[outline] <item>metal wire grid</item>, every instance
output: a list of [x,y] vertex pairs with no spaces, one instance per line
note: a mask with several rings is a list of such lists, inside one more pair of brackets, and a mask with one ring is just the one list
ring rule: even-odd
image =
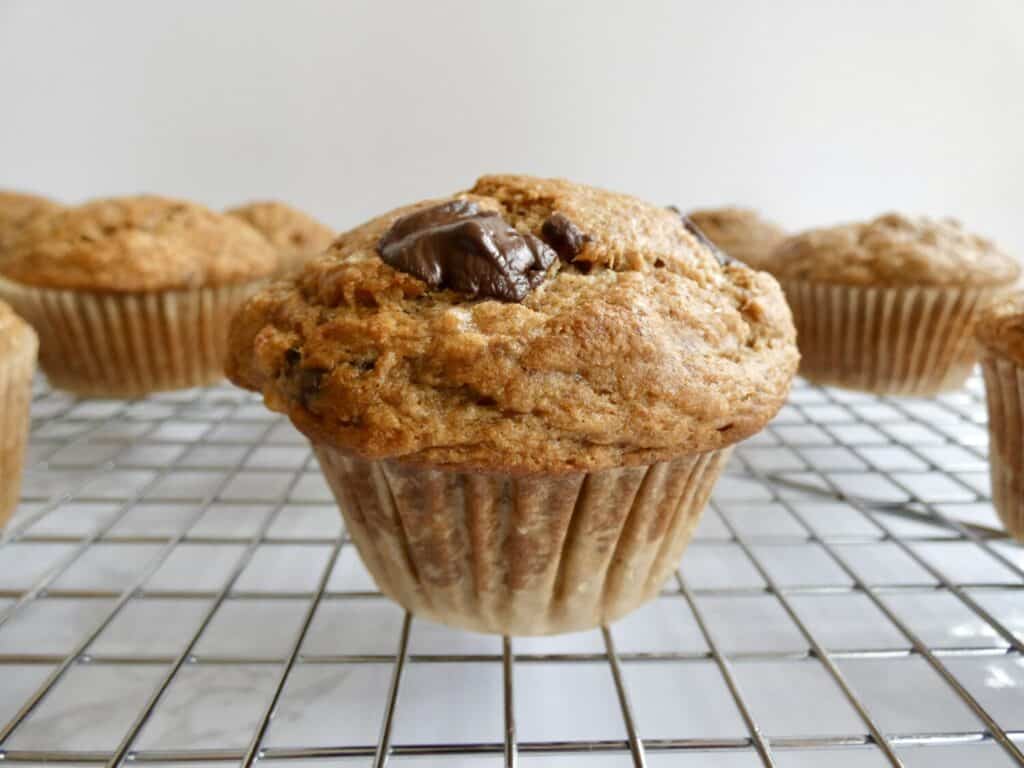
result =
[[[134,403],[72,400],[37,383],[31,456],[22,506],[0,543],[0,757],[14,763],[57,761],[90,763],[227,761],[244,765],[326,759],[337,765],[778,765],[1024,765],[1024,553],[994,530],[984,477],[985,436],[980,384],[976,378],[965,392],[931,401],[894,401],[797,385],[791,403],[767,431],[740,448],[680,569],[654,605],[601,632],[545,640],[484,638],[416,622],[375,593],[337,521],[329,495],[301,437],[247,394],[225,387],[166,395]],[[938,623],[919,605],[942,606]]]

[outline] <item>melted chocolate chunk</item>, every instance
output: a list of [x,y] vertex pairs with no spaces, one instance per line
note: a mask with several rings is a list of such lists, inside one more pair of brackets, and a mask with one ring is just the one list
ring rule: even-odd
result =
[[665,207],[679,215],[684,227],[689,232],[711,251],[721,266],[726,266],[737,261],[730,256],[707,237],[703,232],[687,215],[683,214],[677,206],[671,205]]
[[378,242],[377,250],[382,259],[392,267],[420,278],[432,288],[450,289],[471,295],[495,298],[502,301],[521,302],[546,276],[547,270],[556,258],[555,252],[536,236],[518,232],[496,213],[482,211],[474,201],[455,200],[399,218]]
[[573,222],[567,217],[560,213],[555,213],[544,222],[542,226],[541,235],[544,241],[553,248],[560,258],[571,263],[582,250],[589,237]]

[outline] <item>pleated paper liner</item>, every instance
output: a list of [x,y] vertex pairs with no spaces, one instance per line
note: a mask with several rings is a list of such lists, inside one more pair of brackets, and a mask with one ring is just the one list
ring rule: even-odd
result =
[[679,562],[730,449],[643,466],[561,475],[508,476],[465,473],[412,467],[391,461],[364,461],[322,445],[314,445],[323,472],[338,501],[349,533],[380,590],[417,615],[470,630],[495,634],[536,635],[582,630],[610,622],[655,597]]
[[0,531],[4,527],[19,502],[24,458],[30,423],[30,408],[33,376],[35,368],[38,344],[34,333],[26,329],[24,341],[15,345],[10,354],[0,359]]
[[206,385],[223,379],[229,321],[242,302],[262,285],[262,281],[228,286],[143,293],[99,293],[38,288],[0,279],[0,297],[36,328],[40,338],[40,364],[52,385],[85,396],[108,397],[137,397],[152,392]]
[[892,395],[925,396],[960,388],[969,376],[978,358],[972,333],[979,311],[1002,290],[994,288],[927,287],[880,288],[823,284],[805,281],[781,280],[793,313],[801,357],[800,374],[814,383]]
[[982,369],[985,382],[990,440],[989,447],[989,459],[993,504],[1008,533],[1024,544],[1024,371],[1012,361],[985,351],[982,356]]

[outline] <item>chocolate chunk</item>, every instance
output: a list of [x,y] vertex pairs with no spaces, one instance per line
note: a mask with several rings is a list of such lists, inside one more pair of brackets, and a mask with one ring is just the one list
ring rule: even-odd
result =
[[670,205],[665,207],[679,215],[684,227],[705,246],[709,248],[712,253],[721,266],[726,266],[737,261],[730,256],[709,239],[691,219],[680,211],[678,206]]
[[556,258],[555,252],[539,238],[518,232],[496,213],[482,211],[474,201],[455,200],[399,218],[378,242],[377,250],[382,259],[392,267],[420,278],[432,288],[450,289],[471,295],[495,298],[502,301],[521,302],[546,276],[547,270]]
[[582,250],[589,237],[573,222],[567,217],[560,213],[555,213],[544,222],[542,226],[541,235],[544,241],[553,248],[560,258],[571,263]]
[[324,376],[329,372],[324,368],[304,368],[299,371],[297,380],[298,400],[304,406],[308,406],[311,399],[318,395],[321,388]]

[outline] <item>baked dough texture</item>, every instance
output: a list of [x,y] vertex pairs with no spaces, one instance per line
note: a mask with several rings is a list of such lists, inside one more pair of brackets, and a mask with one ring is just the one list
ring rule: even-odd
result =
[[278,258],[273,248],[257,231],[235,218],[220,214],[194,203],[154,196],[138,196],[96,200],[33,220],[22,228],[17,242],[0,264],[0,275],[16,283],[43,288],[118,293],[137,293],[241,284],[269,276],[276,269]]
[[[232,325],[228,374],[237,384],[263,393],[269,407],[284,412],[315,442],[364,459],[392,459],[439,468],[512,474],[576,472],[657,462],[721,449],[758,431],[784,402],[798,361],[791,315],[776,280],[739,264],[720,265],[711,251],[686,230],[677,214],[633,198],[564,181],[518,176],[486,176],[467,192],[398,209],[341,235],[326,253],[311,260],[293,280],[273,284],[248,301]],[[541,236],[544,223],[556,212],[571,220],[585,235],[583,248],[570,263],[560,259],[521,303],[472,299],[450,290],[431,291],[422,280],[386,265],[374,249],[382,236],[400,216],[455,198],[476,201],[481,209],[497,211],[520,232]]]
[[762,265],[779,278],[833,284],[885,287],[912,286],[997,286],[1011,284],[1021,274],[1018,262],[985,238],[968,232],[955,219],[935,219],[888,213],[872,220],[807,231],[785,240]]
[[766,259],[787,236],[785,230],[775,223],[764,218],[755,210],[736,207],[726,207],[717,209],[703,209],[690,212],[688,216],[691,220],[709,239],[730,256],[743,262],[755,269],[763,269]]
[[47,198],[36,195],[6,190],[0,190],[0,257],[16,242],[21,230],[32,222],[62,208],[60,204]]
[[305,259],[321,252],[329,246],[336,235],[334,230],[305,213],[293,207],[277,201],[255,201],[224,211],[228,215],[244,221],[258,231],[278,252],[280,259],[279,272],[286,274],[300,266]]

